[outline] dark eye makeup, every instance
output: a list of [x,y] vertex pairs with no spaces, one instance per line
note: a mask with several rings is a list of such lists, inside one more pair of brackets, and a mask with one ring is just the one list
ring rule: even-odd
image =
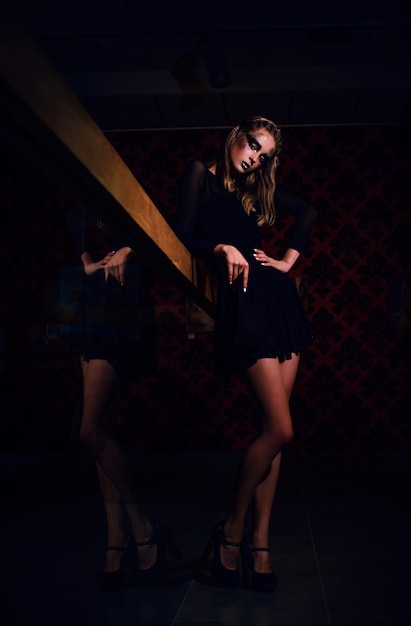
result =
[[[251,150],[257,152],[261,151],[262,147],[261,145],[255,137],[246,132],[245,135],[248,144]],[[265,163],[270,159],[270,155],[264,153],[259,155],[259,160],[261,164]]]
[[261,146],[257,140],[251,135],[248,133],[246,133],[247,144],[248,143],[250,147],[250,148],[256,151],[257,151],[261,150]]

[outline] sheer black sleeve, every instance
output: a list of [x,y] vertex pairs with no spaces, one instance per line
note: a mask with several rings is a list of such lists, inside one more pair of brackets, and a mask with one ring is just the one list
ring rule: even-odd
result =
[[208,194],[207,181],[208,171],[204,163],[195,159],[187,167],[183,175],[181,183],[179,207],[177,213],[175,225],[175,231],[177,235],[188,249],[196,256],[206,256],[212,253],[215,246],[219,242],[210,240],[206,234],[208,229],[204,227],[205,217],[203,213],[204,202]]
[[[222,242],[229,243],[221,233],[221,224],[222,216],[216,216],[217,208],[215,206],[219,195],[218,191],[214,201],[211,205],[208,201],[210,195],[216,192],[217,181],[211,177],[205,164],[195,159],[190,163],[185,171],[181,182],[180,199],[175,226],[175,231],[177,235],[191,252],[196,256],[208,256],[212,253],[216,245]],[[295,219],[290,239],[290,246],[300,252],[304,249],[313,225],[318,217],[318,211],[298,197],[276,186],[274,199],[277,210],[292,215]]]
[[276,209],[292,215],[296,218],[290,237],[290,247],[300,252],[304,249],[310,234],[311,230],[319,215],[316,209],[300,198],[276,186],[274,198]]

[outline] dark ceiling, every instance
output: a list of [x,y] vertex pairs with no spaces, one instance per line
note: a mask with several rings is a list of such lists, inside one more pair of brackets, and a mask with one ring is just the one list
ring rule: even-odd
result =
[[223,126],[235,124],[243,115],[256,113],[271,117],[280,125],[319,124],[400,124],[410,122],[411,0],[346,0],[342,3],[325,0],[261,0],[244,3],[225,0],[161,2],[129,0],[9,0],[15,13],[103,130]]

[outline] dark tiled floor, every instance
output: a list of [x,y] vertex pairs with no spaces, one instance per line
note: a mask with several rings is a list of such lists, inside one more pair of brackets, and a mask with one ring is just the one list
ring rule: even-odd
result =
[[173,583],[157,589],[141,589],[135,586],[119,591],[101,592],[94,584],[94,575],[101,565],[105,544],[104,520],[91,459],[79,449],[54,455],[3,455],[0,459],[3,478],[3,491],[0,626],[23,626],[37,624],[44,626],[215,626],[219,625],[244,626],[411,626],[410,567],[411,527],[409,457],[408,453],[360,454],[301,454],[289,451],[285,455],[271,529],[272,556],[279,583],[275,594],[257,594],[244,589],[226,590],[209,584],[206,569],[198,581],[191,576],[191,563],[202,551],[212,526],[222,513],[238,461],[238,455],[154,455],[135,459],[136,472],[141,470],[144,490],[143,499],[150,514],[167,522],[184,555],[182,563],[173,563]]

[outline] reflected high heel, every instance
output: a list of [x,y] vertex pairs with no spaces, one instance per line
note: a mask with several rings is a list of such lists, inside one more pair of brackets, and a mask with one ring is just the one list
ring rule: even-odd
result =
[[152,586],[159,585],[167,581],[170,575],[169,568],[166,557],[166,548],[170,548],[176,558],[181,559],[182,555],[165,525],[160,522],[153,522],[153,533],[150,539],[142,542],[135,542],[136,547],[153,546],[155,545],[157,549],[156,561],[150,568],[146,569],[139,568],[137,575],[137,584],[144,586]]
[[219,522],[212,531],[209,541],[202,555],[202,560],[206,560],[213,548],[213,557],[210,570],[211,576],[223,586],[233,588],[240,586],[241,582],[241,576],[238,569],[232,570],[228,569],[222,564],[220,550],[222,546],[229,546],[239,548],[241,544],[239,543],[229,541],[225,538],[223,530],[224,522]]
[[122,589],[130,584],[125,569],[125,555],[128,548],[126,547],[109,546],[105,549],[108,551],[115,551],[122,552],[120,564],[120,568],[114,571],[101,571],[96,576],[96,582],[99,588],[103,590]]
[[275,572],[265,573],[256,572],[254,568],[254,563],[252,553],[255,552],[270,552],[270,548],[250,548],[249,543],[247,538],[244,538],[241,543],[241,550],[244,586],[250,588],[255,591],[268,592],[274,592],[277,584],[277,576],[273,573]]

